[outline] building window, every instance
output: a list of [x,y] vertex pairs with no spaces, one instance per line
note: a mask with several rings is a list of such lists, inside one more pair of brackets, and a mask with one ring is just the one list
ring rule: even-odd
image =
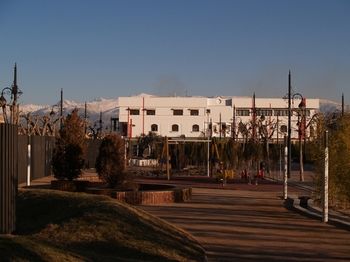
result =
[[210,114],[211,113],[210,109],[206,109],[206,114]]
[[151,131],[153,132],[157,132],[158,130],[158,125],[156,124],[152,124],[151,127]]
[[177,115],[175,116],[182,115],[183,115],[183,110],[181,109],[173,109],[173,114],[174,116]]
[[179,130],[179,126],[177,124],[173,124],[172,127],[172,131],[174,132],[178,132]]
[[199,110],[197,109],[190,109],[190,115],[193,116],[198,116],[199,114]]
[[147,115],[155,115],[155,110],[151,109],[147,109],[146,112]]
[[130,115],[139,115],[140,114],[140,110],[138,109],[129,109]]
[[283,133],[287,133],[287,125],[281,125],[280,127],[280,131]]
[[192,126],[192,132],[199,132],[199,125],[196,125],[196,124]]
[[272,109],[257,109],[256,111],[256,115],[259,116],[272,116]]
[[277,116],[288,116],[288,109],[275,109],[274,111],[274,115]]
[[236,115],[239,116],[249,116],[250,114],[250,110],[248,109],[237,109],[236,111]]

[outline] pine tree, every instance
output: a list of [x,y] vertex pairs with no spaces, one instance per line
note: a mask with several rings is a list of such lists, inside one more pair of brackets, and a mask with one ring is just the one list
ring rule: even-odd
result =
[[122,185],[126,177],[124,171],[124,143],[122,139],[119,135],[113,134],[109,134],[103,139],[99,149],[99,153],[96,162],[96,170],[100,178],[105,182],[112,188],[118,185]]
[[63,126],[59,133],[59,137],[56,141],[56,145],[53,154],[52,161],[52,165],[53,171],[55,178],[59,179],[63,179],[72,180],[79,177],[82,173],[81,169],[83,168],[84,164],[84,156],[86,149],[84,126],[84,121],[79,117],[77,109],[74,109],[67,117],[64,121]]

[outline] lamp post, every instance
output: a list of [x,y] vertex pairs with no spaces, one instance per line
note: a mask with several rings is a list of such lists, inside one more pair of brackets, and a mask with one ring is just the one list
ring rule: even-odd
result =
[[287,147],[287,177],[290,178],[291,174],[291,73],[289,70],[288,79],[288,122]]
[[[49,114],[50,118],[50,123],[49,123],[52,128],[52,132],[51,134],[52,136],[56,136],[56,125],[57,121],[61,121],[62,117],[61,115],[55,119],[54,118],[58,112],[59,110],[60,112],[60,106],[57,104],[56,104],[51,107],[51,110]],[[57,112],[55,112],[54,108],[57,108]]]
[[[291,91],[291,73],[289,70],[288,79],[288,121],[287,140],[287,177],[290,178],[291,176],[291,119],[293,111],[292,112],[291,101],[297,96],[299,96],[301,100],[301,104],[299,104],[299,108],[301,109],[302,105],[301,105],[304,99],[302,95],[300,93],[296,93],[292,94]],[[303,179],[303,176],[301,171],[300,174],[301,179]],[[305,110],[305,105],[303,109]]]
[[306,134],[305,135],[306,119],[306,115],[305,111],[306,107],[306,103],[305,98],[302,98],[302,99],[298,107],[299,107],[298,116],[300,116],[300,118],[298,122],[298,128],[299,148],[299,154],[300,174],[300,181],[304,181],[304,177],[303,158],[303,150],[302,141]]
[[[17,83],[17,67],[15,62],[14,71],[14,78],[13,83],[11,87],[6,87],[1,91],[0,102],[0,108],[1,106],[3,112],[3,116],[5,123],[9,123],[13,124],[18,125],[19,121],[19,110],[17,102],[18,97],[22,94],[22,91],[18,88]],[[10,109],[10,120],[8,119],[7,114],[7,107],[11,108]],[[5,95],[10,95],[11,99],[9,103],[8,102],[5,97]]]

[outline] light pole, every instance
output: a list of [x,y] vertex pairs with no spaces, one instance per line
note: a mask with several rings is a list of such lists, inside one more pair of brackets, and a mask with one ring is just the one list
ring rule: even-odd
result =
[[303,152],[302,139],[306,136],[305,132],[306,122],[306,115],[305,111],[306,107],[306,103],[305,98],[302,98],[302,99],[299,105],[298,116],[300,116],[300,118],[298,122],[298,128],[299,148],[299,154],[300,174],[300,181],[304,181],[304,177],[303,158]]
[[[296,93],[292,94],[291,91],[291,73],[289,70],[288,79],[288,121],[287,140],[287,177],[290,178],[291,176],[291,119],[293,111],[291,107],[291,101],[297,96],[299,96],[301,103],[300,102],[299,107],[301,110],[305,110],[305,105],[302,104],[305,103],[303,96],[299,93]],[[302,182],[303,180],[303,173],[304,172],[300,171],[300,178]],[[300,134],[300,130],[299,128],[299,132]],[[302,150],[301,153],[302,155]]]
[[[49,124],[51,127],[52,128],[51,133],[52,136],[56,136],[56,125],[57,121],[61,121],[62,118],[61,114],[58,118],[54,119],[55,115],[57,114],[60,109],[60,105],[56,104],[51,107],[51,112],[49,114],[50,118],[50,122]],[[55,112],[54,108],[56,107],[57,108],[57,112]]]
[[289,70],[288,79],[288,122],[287,147],[287,177],[290,178],[291,174],[291,73]]
[[[0,107],[2,108],[4,121],[5,123],[9,123],[17,125],[19,124],[19,110],[17,102],[18,97],[22,94],[22,91],[18,89],[17,82],[17,67],[15,62],[14,71],[14,78],[13,83],[11,87],[6,87],[1,91],[0,102]],[[8,119],[7,114],[7,105],[10,109],[11,114],[10,116],[10,120]],[[9,103],[8,102],[5,97],[5,95],[10,95],[11,99]]]

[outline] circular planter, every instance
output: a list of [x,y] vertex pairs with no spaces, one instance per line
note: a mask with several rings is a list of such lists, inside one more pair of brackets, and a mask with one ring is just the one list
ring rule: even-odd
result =
[[89,181],[83,180],[71,180],[73,181],[67,180],[52,180],[51,183],[51,189],[59,190],[63,191],[76,192],[84,192],[89,185]]
[[116,189],[99,187],[87,188],[85,192],[89,193],[103,195],[107,195],[120,201],[135,205],[153,205],[167,203],[182,202],[186,201],[190,199],[192,194],[192,188],[177,188],[171,185],[147,184],[139,184],[139,190],[127,190],[121,191]]

